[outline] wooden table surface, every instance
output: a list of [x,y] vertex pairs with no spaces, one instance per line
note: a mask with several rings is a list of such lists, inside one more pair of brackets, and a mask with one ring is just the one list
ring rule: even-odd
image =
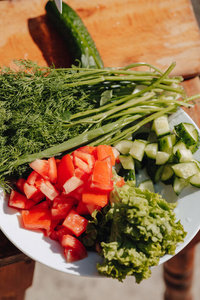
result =
[[[188,96],[200,93],[200,30],[190,1],[186,0],[130,0],[95,0],[91,1],[85,0],[69,0],[65,1],[72,6],[82,18],[93,38],[104,62],[105,66],[114,67],[122,66],[137,61],[145,61],[153,64],[162,69],[166,69],[172,61],[176,61],[177,65],[173,73],[184,76],[185,80],[183,84]],[[58,67],[69,66],[71,62],[68,48],[47,18],[45,12],[45,6],[46,0],[26,0],[8,1],[0,1],[0,65],[12,66],[12,60],[23,58],[35,60],[41,65],[49,65],[53,63]],[[190,288],[192,276],[188,277],[184,274],[193,272],[193,261],[194,245],[200,241],[200,234],[197,234],[193,241],[179,254],[165,264],[164,269],[166,288],[165,300],[191,300]],[[7,292],[8,286],[4,277],[14,271],[7,268],[23,262],[26,269],[33,277],[34,263],[27,256],[22,253],[9,241],[0,230],[0,299],[11,299]],[[198,99],[194,107],[186,110],[200,128],[200,99]],[[31,275],[24,284],[22,289],[26,289],[31,283]],[[19,295],[14,295],[12,299],[20,300],[24,298],[24,292]],[[183,269],[183,260],[188,260],[187,268]],[[200,2],[193,0],[196,6],[200,7]],[[183,284],[182,276],[188,279]],[[16,269],[22,273],[22,266]]]

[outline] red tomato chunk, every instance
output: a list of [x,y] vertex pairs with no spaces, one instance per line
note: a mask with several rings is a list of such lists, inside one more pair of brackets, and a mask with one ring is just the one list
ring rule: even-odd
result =
[[86,227],[88,222],[89,221],[82,216],[81,216],[73,210],[71,210],[65,219],[62,225],[64,226],[73,232],[77,237],[81,235],[86,229]]
[[[104,206],[108,204],[110,192],[114,189],[114,184],[112,178],[112,168],[118,156],[116,149],[106,145],[100,145],[96,147],[88,146],[82,147],[76,150],[71,154],[64,155],[61,159],[56,159],[52,157],[48,159],[37,159],[30,164],[32,171],[27,179],[21,178],[16,182],[15,189],[12,190],[9,197],[8,205],[21,211],[23,224],[26,229],[33,230],[42,230],[45,236],[57,241],[63,246],[65,255],[67,262],[73,262],[87,257],[87,252],[85,246],[79,241],[79,237],[85,232],[88,222],[90,216],[94,210],[101,210]],[[123,178],[118,182],[119,186],[124,184]]]

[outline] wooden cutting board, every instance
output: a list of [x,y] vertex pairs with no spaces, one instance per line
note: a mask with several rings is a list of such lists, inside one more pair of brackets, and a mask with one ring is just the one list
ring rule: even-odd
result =
[[[173,74],[191,77],[200,74],[200,32],[190,0],[122,0],[65,0],[80,16],[87,27],[95,42],[106,67],[114,67],[123,66],[135,62],[146,62],[151,63],[164,70],[170,65],[172,61],[176,61],[176,67]],[[63,66],[70,66],[71,61],[68,52],[67,46],[55,30],[45,14],[45,5],[48,0],[18,0],[16,1],[0,1],[0,65],[12,65],[12,60],[15,59],[25,58],[34,60],[43,65],[49,65],[53,63],[58,67]]]

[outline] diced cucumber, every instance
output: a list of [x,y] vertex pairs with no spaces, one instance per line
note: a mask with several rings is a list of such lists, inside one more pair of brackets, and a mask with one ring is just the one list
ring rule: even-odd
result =
[[188,162],[192,160],[193,158],[193,157],[192,153],[190,149],[179,149],[176,151],[176,155],[180,163],[181,162]]
[[130,155],[134,158],[141,162],[144,156],[145,150],[145,149],[147,142],[144,140],[135,139],[133,142],[132,146],[129,152]]
[[154,159],[156,159],[156,157],[158,150],[158,143],[150,143],[148,144],[147,144],[145,148],[145,152],[147,156],[148,157]]
[[155,192],[154,185],[152,181],[153,180],[148,179],[146,180],[145,180],[138,185],[138,188],[142,190],[147,190],[151,192]]
[[171,156],[172,152],[172,148],[175,144],[176,143],[176,139],[177,139],[175,134],[170,134],[168,135],[167,135],[161,138],[160,137],[158,141],[159,145],[159,150],[162,151],[169,153]]
[[191,185],[192,185],[199,188],[200,186],[200,172],[197,173],[191,177],[189,181]]
[[164,167],[164,169],[161,177],[161,181],[165,183],[166,184],[171,184],[173,182],[174,172],[171,164],[166,164]]
[[150,131],[150,133],[149,133],[147,141],[150,143],[153,143],[158,142],[158,139],[156,134],[155,131]]
[[170,128],[168,120],[168,116],[166,115],[164,115],[159,117],[155,119],[154,120],[152,126],[152,130],[156,132],[157,137],[160,137],[165,135],[170,134]]
[[174,126],[174,128],[175,132],[180,139],[184,142],[187,147],[189,147],[198,143],[199,137],[198,131],[197,130],[193,124],[183,122],[179,124]]
[[175,192],[177,196],[180,195],[181,191],[186,187],[189,185],[189,178],[180,178],[176,176],[175,177],[173,185],[174,192]]
[[131,140],[123,140],[121,141],[120,141],[114,145],[119,152],[124,155],[128,154],[133,144],[133,141]]
[[124,169],[125,169],[132,170],[130,169],[134,170],[135,168],[133,157],[130,155],[126,156],[120,155],[119,158],[121,164]]
[[172,166],[173,169],[176,176],[183,178],[188,178],[199,172],[199,169],[196,163],[194,162],[185,162],[183,163],[179,163]]
[[165,152],[159,151],[158,150],[156,157],[156,165],[162,165],[164,164],[169,160],[170,154]]
[[183,150],[188,149],[185,144],[182,140],[179,140],[173,147],[173,152],[175,156],[177,151],[177,150],[181,150],[182,149]]
[[189,146],[190,151],[191,149],[192,154],[193,154],[199,149],[200,145],[200,138],[197,143],[193,145]]

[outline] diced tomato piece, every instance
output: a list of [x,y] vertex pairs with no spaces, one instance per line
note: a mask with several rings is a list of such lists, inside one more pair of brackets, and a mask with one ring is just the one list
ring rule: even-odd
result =
[[88,209],[90,216],[92,214],[94,210],[101,210],[102,207],[97,205],[91,204],[85,204],[87,209]]
[[41,159],[37,159],[29,164],[32,169],[34,170],[44,178],[47,179],[49,179],[49,164],[47,160]]
[[34,209],[37,208],[38,209],[49,210],[49,204],[47,200],[45,200],[35,205]]
[[33,185],[28,184],[30,183],[25,182],[24,185],[24,194],[26,195],[27,199],[31,199],[36,202],[38,202],[45,198],[44,194],[42,194],[40,190]]
[[51,183],[56,183],[57,181],[57,166],[56,161],[54,157],[52,157],[48,159],[49,167],[49,179]]
[[63,187],[66,194],[68,194],[75,190],[79,187],[83,185],[84,183],[81,179],[75,176],[73,176],[67,180],[64,184]]
[[80,201],[82,198],[82,194],[84,190],[83,184],[82,186],[81,186],[75,190],[70,193],[70,196],[74,198],[78,201]]
[[90,175],[79,168],[75,168],[75,175],[78,179],[79,178],[85,182],[88,180]]
[[74,198],[70,197],[59,196],[55,198],[54,197],[53,203],[53,207],[52,205],[51,211],[52,219],[54,220],[58,220],[65,219],[68,213],[74,205],[76,201]]
[[26,201],[24,209],[27,210],[31,209],[37,205],[37,203],[31,199],[27,199],[27,201]]
[[103,194],[98,193],[88,192],[84,192],[82,195],[82,199],[83,203],[96,205],[102,207],[104,207],[108,202],[108,194],[106,193],[101,193]]
[[57,171],[57,179],[58,185],[62,191],[63,187],[63,186],[66,181],[73,176],[74,176],[74,165],[71,157],[68,153],[67,155],[63,156],[61,160],[58,164]]
[[115,158],[112,147],[109,145],[98,145],[97,148],[97,160],[103,160],[108,157],[112,158],[111,159],[111,162],[114,167],[115,163]]
[[76,261],[83,259],[87,257],[87,251],[84,245],[77,239],[73,236],[68,234],[66,235],[64,235],[61,240],[61,244],[65,249],[64,253],[67,261],[68,263]]
[[77,201],[75,198],[62,194],[60,195],[55,198],[54,199],[52,202],[53,203],[52,207],[54,208],[59,207],[60,204],[67,204],[71,203],[69,204],[74,205],[78,202]]
[[37,188],[47,197],[51,200],[52,200],[59,195],[59,193],[56,189],[50,182],[50,181],[43,179],[36,181],[36,188]]
[[96,182],[97,183],[106,185],[110,185],[112,176],[112,168],[111,164],[109,160],[97,160],[95,163],[92,176],[92,181]]
[[87,163],[91,170],[93,168],[95,161],[95,160],[94,156],[88,153],[80,151],[75,150],[73,153],[73,156],[76,157],[80,158],[82,160],[86,163]]
[[35,182],[43,177],[36,172],[37,171],[32,171],[28,177],[26,181],[27,183],[31,185],[35,185]]
[[24,184],[26,181],[27,180],[23,178],[19,178],[16,183],[17,184],[15,184],[18,190],[22,193],[24,193]]
[[54,232],[51,233],[53,233],[53,237],[59,241],[60,242],[63,236],[64,235],[68,234],[72,234],[71,230],[70,230],[67,228],[61,225],[59,225],[55,228]]
[[102,191],[109,192],[113,190],[114,189],[114,185],[112,180],[106,184],[102,183],[100,183],[90,180],[89,183],[90,190],[91,188],[92,190],[97,192]]
[[75,210],[76,210],[77,213],[81,215],[89,215],[90,214],[86,204],[82,202],[82,201],[81,199],[78,203],[78,204]]
[[48,228],[44,230],[44,235],[50,237],[51,239],[58,240],[57,235],[55,233],[55,229],[58,224],[59,220],[51,220],[51,224],[49,228],[48,226]]
[[51,215],[49,210],[37,208],[35,208],[31,210],[23,210],[22,213],[22,220],[25,228],[28,229],[47,229],[50,227],[51,223]]
[[76,155],[74,158],[74,163],[75,167],[77,167],[83,171],[87,173],[91,173],[92,169],[88,164],[78,157]]
[[96,147],[91,146],[87,145],[82,147],[81,147],[76,150],[77,151],[79,151],[93,155],[96,160],[96,158],[97,152]]
[[86,229],[86,225],[87,227],[88,220],[84,218],[85,217],[79,215],[76,211],[72,209],[67,216],[64,221],[62,225],[64,226],[73,232],[77,237],[80,236]]
[[11,190],[11,192],[9,198],[8,205],[12,207],[20,209],[24,209],[26,204],[27,200],[26,196],[25,196],[22,194],[14,190]]

